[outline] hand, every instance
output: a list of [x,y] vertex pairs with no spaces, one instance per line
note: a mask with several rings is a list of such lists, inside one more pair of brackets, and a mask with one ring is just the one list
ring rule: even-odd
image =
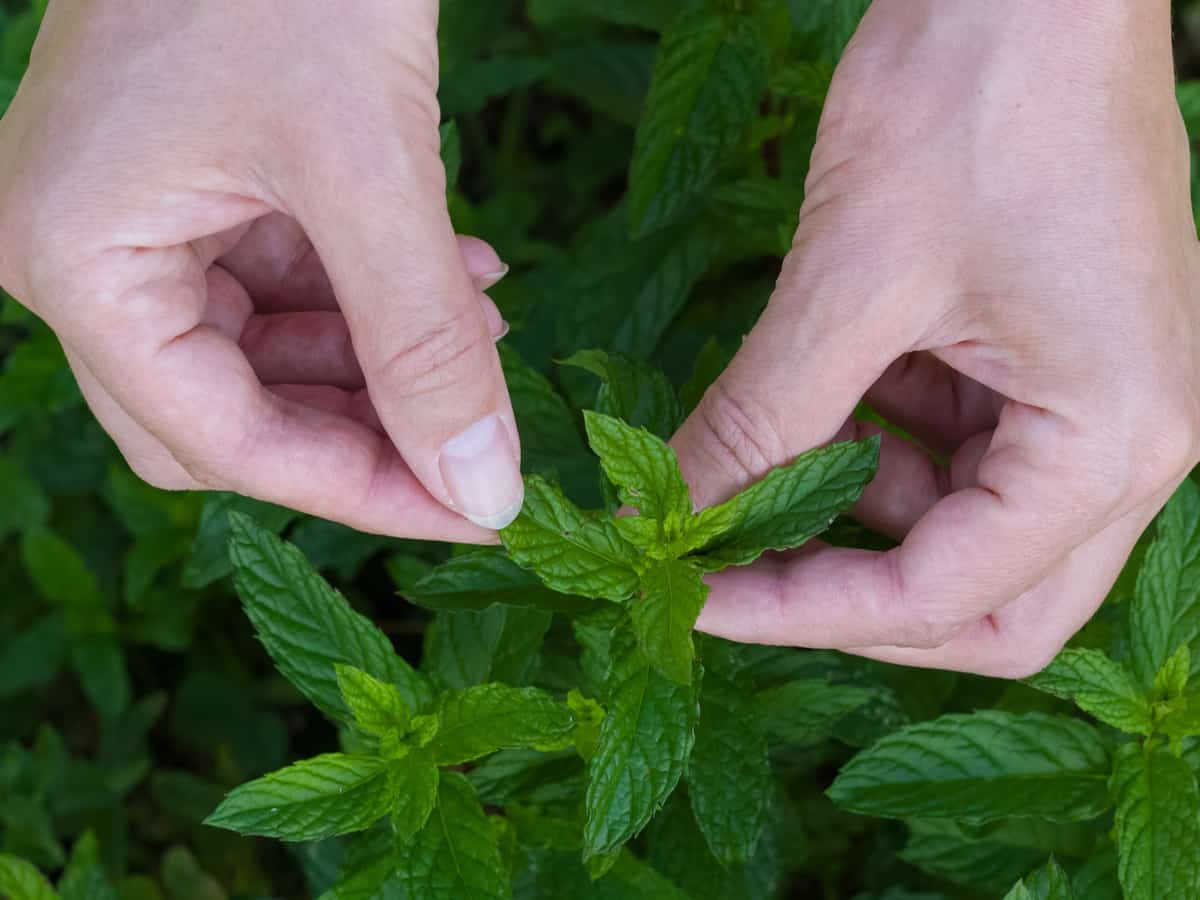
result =
[[877,553],[817,546],[715,577],[700,629],[739,641],[844,649],[887,661],[1019,678],[1041,669],[1096,611],[1141,532],[1200,457],[1200,317],[1194,297],[1199,262],[1189,199],[1189,151],[1174,97],[1168,0],[1107,0],[1090,4],[1020,0],[994,3],[876,0],[838,68],[822,122],[794,248],[763,319],[674,441],[698,506],[716,502],[812,446],[877,430],[847,422],[860,397],[950,463],[942,468],[918,445],[885,435],[880,473],[854,512],[865,523],[904,542],[895,552]]
[[68,4],[52,1],[25,81],[0,127],[0,283],[56,330],[89,404],[138,474],[163,489],[229,489],[378,533],[484,543],[516,514],[522,497],[516,428],[493,340],[505,326],[483,292],[504,270],[491,247],[455,236],[447,211],[438,129],[437,0],[368,0],[345,7],[316,0],[282,3],[97,0]]

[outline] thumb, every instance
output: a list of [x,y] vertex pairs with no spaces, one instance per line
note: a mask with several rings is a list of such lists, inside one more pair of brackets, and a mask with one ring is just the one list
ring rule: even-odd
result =
[[[886,326],[864,332],[863,323],[871,321],[876,305],[868,312],[855,297],[862,294],[850,285],[824,284],[814,291],[811,278],[799,276],[796,260],[789,260],[771,302],[727,369],[708,390],[700,403],[671,441],[698,510],[724,501],[804,452],[834,440],[851,417],[858,402],[891,361],[904,352],[895,346],[895,329]],[[803,291],[793,285],[808,285]]]
[[518,434],[483,297],[467,270],[449,218],[437,128],[432,124],[421,138],[408,135],[402,146],[345,160],[341,155],[314,170],[322,173],[299,217],[328,271],[366,380],[369,396],[400,456],[433,497],[478,525],[499,530],[517,517],[523,498]]

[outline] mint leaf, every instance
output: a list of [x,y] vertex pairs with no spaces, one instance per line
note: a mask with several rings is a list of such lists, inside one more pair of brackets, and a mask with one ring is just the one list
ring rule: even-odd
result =
[[1182,697],[1186,691],[1191,672],[1191,658],[1190,647],[1186,644],[1182,644],[1168,659],[1155,676],[1154,685],[1154,692],[1156,697],[1169,699],[1174,699]]
[[1188,478],[1181,486],[1159,516],[1157,538],[1148,550],[1136,583],[1135,597],[1130,609],[1130,643],[1133,668],[1141,683],[1148,689],[1153,683],[1154,677],[1178,647],[1195,639],[1200,630],[1200,488]]
[[536,669],[541,648],[552,621],[552,614],[540,610],[509,607],[494,607],[484,610],[439,611],[426,636],[425,653],[422,662],[425,671],[440,687],[463,688],[494,681],[522,686]]
[[400,841],[406,841],[424,827],[436,803],[439,781],[439,770],[429,753],[424,750],[417,750],[390,766],[388,791],[396,800],[391,812],[391,823],[394,834]]
[[68,647],[68,639],[62,616],[57,613],[52,613],[37,620],[26,629],[7,638],[0,650],[0,698],[8,697],[45,684],[52,680],[60,669]]
[[674,452],[660,439],[641,428],[635,428],[617,419],[589,411],[584,414],[590,446],[600,458],[602,467],[611,482],[618,487],[621,501],[635,507],[645,516],[658,520],[662,525],[667,537],[677,533],[693,511],[688,488],[680,472]]
[[118,900],[117,891],[109,881],[100,858],[100,849],[94,833],[89,830],[76,841],[69,861],[58,886],[58,892],[62,900]]
[[825,531],[837,516],[857,502],[878,467],[880,444],[878,437],[862,442],[837,444],[802,455],[789,465],[773,470],[762,480],[723,504],[701,511],[688,533],[696,535],[696,546],[706,566],[715,569],[731,566],[750,565],[766,550],[785,550],[797,547]]
[[1010,892],[1005,896],[1005,900],[1075,900],[1075,894],[1068,876],[1052,858],[1045,867],[1033,873],[1014,886]]
[[260,527],[278,535],[300,515],[294,511],[230,493],[209,493],[205,499],[200,521],[192,544],[190,557],[182,576],[183,586],[192,589],[205,587],[232,573],[233,567],[229,551],[229,544],[232,531],[231,516],[235,514],[248,516]]
[[596,400],[596,410],[636,428],[643,428],[665,441],[674,435],[683,418],[681,404],[674,388],[662,372],[648,364],[617,353],[608,353],[598,350],[578,351],[561,364],[582,369],[597,375],[603,382]]
[[990,896],[1000,896],[1016,881],[1045,859],[1045,847],[1031,848],[1011,845],[1003,841],[970,835],[968,828],[949,820],[932,820],[916,819],[909,822],[910,836],[898,857],[908,864],[929,874]]
[[404,587],[401,592],[405,598],[425,608],[440,610],[480,610],[497,604],[570,613],[581,612],[591,607],[591,601],[563,594],[546,588],[534,573],[523,569],[511,560],[499,549],[488,548],[469,551],[455,556]]
[[328,754],[300,762],[233,790],[204,823],[244,834],[273,837],[288,841],[310,841],[365,830],[387,814],[395,798],[389,790],[389,762],[376,757]]
[[94,611],[102,612],[103,602],[95,577],[76,549],[56,534],[45,528],[32,528],[22,535],[21,549],[26,568],[34,584],[45,599],[77,616]]
[[677,18],[664,34],[644,115],[638,129],[629,179],[630,231],[636,236],[646,235],[676,221],[690,202],[710,185],[729,153],[737,147],[767,83],[767,49],[755,21],[734,11],[722,16],[703,9]]
[[425,826],[408,844],[403,845],[393,878],[386,883],[395,892],[378,895],[405,900],[506,900],[511,897],[510,878],[501,856],[494,830],[490,826],[472,786],[464,776],[455,772],[442,772],[438,790],[437,805]]
[[976,824],[1008,816],[1042,817],[1051,821],[1084,821],[1099,815],[1110,805],[1105,785],[1110,765],[1103,741],[1093,727],[1079,720],[1033,713],[1022,715],[986,710],[972,715],[952,714],[901,729],[855,757],[841,771],[828,793],[837,805],[860,814],[897,818],[913,816],[952,818]]
[[829,738],[837,722],[850,713],[868,703],[876,695],[870,689],[853,685],[835,685],[820,679],[801,679],[772,687],[760,692],[755,700],[756,714],[762,726],[769,735],[785,743],[807,745]]
[[1044,671],[1028,679],[1026,683],[1039,690],[1076,703],[1079,708],[1111,726],[1130,733],[1151,735],[1153,728],[1149,699],[1130,671],[1101,652],[1090,649],[1066,649]]
[[129,706],[132,690],[123,650],[115,638],[108,636],[89,636],[77,640],[71,647],[70,656],[85,693],[94,707],[106,721],[112,721],[121,716]]
[[1143,748],[1135,744],[1128,744],[1118,749],[1112,774],[1111,789],[1116,801],[1116,835],[1119,852],[1119,876],[1127,900],[1155,900],[1159,898],[1200,896],[1200,795],[1195,775],[1183,761],[1161,746]]
[[233,514],[230,552],[235,568],[235,585],[255,630],[280,672],[329,717],[349,723],[354,721],[341,696],[334,664],[348,664],[382,681],[395,685],[410,710],[421,710],[430,700],[428,684],[403,660],[396,655],[389,639],[363,616],[352,610],[347,601],[313,570],[301,552],[240,514]]
[[442,124],[440,128],[441,154],[446,176],[447,191],[452,191],[457,185],[463,161],[461,140],[456,121],[449,121]]
[[615,637],[611,650],[613,658],[612,694],[595,753],[589,764],[584,841],[584,858],[612,852],[638,833],[671,794],[682,775],[692,749],[699,710],[695,687],[675,683],[648,666],[626,636]]
[[0,895],[9,900],[58,900],[58,895],[50,884],[34,865],[12,855],[0,854]]
[[335,665],[336,678],[343,699],[358,726],[369,735],[380,736],[392,729],[402,732],[406,730],[411,720],[413,711],[407,704],[394,685],[383,682],[356,668],[339,663]]
[[713,855],[725,866],[744,864],[753,854],[765,825],[773,785],[766,741],[756,713],[752,683],[732,672],[719,672],[710,666],[703,676],[701,692],[701,713],[687,772],[688,793],[697,823]]
[[650,562],[641,574],[639,595],[630,606],[631,619],[640,645],[653,665],[670,679],[680,684],[690,684],[693,673],[694,650],[692,633],[709,591],[697,566],[684,560]]
[[506,548],[517,563],[536,572],[545,584],[556,591],[598,599],[625,601],[637,589],[637,576],[634,568],[635,550],[620,536],[611,520],[588,515],[569,501],[560,490],[537,476],[526,478],[526,495],[524,508],[516,521],[500,533]]
[[471,761],[501,749],[531,748],[549,750],[570,746],[574,719],[570,709],[545,692],[532,688],[516,688],[501,684],[489,684],[446,693],[440,699],[438,708],[439,728],[430,750],[439,766]]

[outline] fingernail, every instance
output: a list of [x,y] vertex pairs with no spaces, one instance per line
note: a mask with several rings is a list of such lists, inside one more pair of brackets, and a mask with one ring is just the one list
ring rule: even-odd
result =
[[505,263],[500,270],[479,276],[477,280],[477,285],[481,291],[485,291],[491,288],[509,274],[511,268]]
[[491,415],[477,422],[444,444],[439,459],[442,476],[457,511],[476,524],[487,529],[498,530],[512,523],[520,512],[524,497],[524,490],[517,460],[507,429],[498,415]]
[[509,333],[510,327],[495,303],[485,296],[481,299],[489,331],[495,341],[500,341]]

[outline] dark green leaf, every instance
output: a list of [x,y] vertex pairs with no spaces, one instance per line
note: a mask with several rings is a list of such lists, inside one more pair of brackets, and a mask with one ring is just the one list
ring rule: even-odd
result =
[[192,546],[190,559],[185,567],[182,580],[184,587],[195,589],[205,587],[233,572],[229,551],[229,543],[232,534],[230,520],[232,512],[248,516],[261,528],[277,535],[299,516],[294,511],[230,493],[212,493],[207,496]]
[[1075,894],[1068,876],[1053,858],[1045,867],[1032,873],[1026,878],[1016,884],[1006,896],[1004,900],[1075,900]]
[[630,608],[632,622],[640,645],[653,665],[670,679],[680,684],[692,683],[694,651],[692,633],[709,591],[698,568],[687,560],[649,561],[640,576],[640,591]]
[[682,410],[675,389],[661,372],[648,364],[617,353],[608,353],[598,350],[582,350],[564,360],[561,364],[589,371],[603,381],[596,402],[596,409],[601,413],[623,421],[630,426],[645,429],[659,438],[666,440],[673,436],[682,420]]
[[65,871],[58,885],[58,890],[61,900],[118,900],[117,891],[109,881],[102,864],[99,845],[93,832],[87,831],[77,840]]
[[485,548],[457,555],[403,587],[401,592],[405,598],[423,607],[440,610],[481,610],[496,604],[570,613],[584,611],[592,606],[591,601],[553,591],[543,585],[536,575],[512,562],[501,549]]
[[738,144],[768,81],[766,45],[755,21],[741,14],[718,15],[706,10],[679,17],[665,33],[642,121],[639,126],[630,176],[629,200],[632,231],[636,236],[654,232],[677,219],[692,199],[709,186],[728,155]]
[[444,611],[438,613],[427,636],[426,651],[421,665],[433,680],[444,687],[463,688],[491,681],[520,685],[526,683],[536,669],[542,644],[552,620],[551,613],[539,610],[508,607],[492,607],[487,609]]
[[10,696],[45,684],[55,677],[60,668],[67,649],[67,635],[61,615],[51,614],[40,619],[23,631],[5,639],[0,648],[0,698]]
[[1034,713],[1022,715],[986,710],[972,715],[951,714],[936,720],[906,727],[853,758],[841,771],[828,794],[841,807],[862,814],[889,817],[918,816],[952,818],[973,824],[1010,816],[1036,816],[1055,821],[1080,821],[1094,818],[1111,805],[1105,787],[1109,766],[1108,754],[1098,733],[1083,721]]
[[410,709],[419,710],[430,700],[428,686],[394,651],[386,636],[364,617],[354,611],[344,598],[315,573],[301,553],[243,515],[233,514],[230,550],[236,571],[235,582],[247,614],[278,668],[298,689],[331,717],[347,722],[354,721],[341,698],[334,667],[338,663],[350,665],[397,687]]
[[853,685],[836,685],[817,679],[803,679],[782,684],[762,691],[756,699],[757,715],[768,733],[784,743],[809,744],[828,738],[838,720],[869,702],[874,695],[870,689]]
[[1116,801],[1116,835],[1119,852],[1119,875],[1127,900],[1156,900],[1160,898],[1200,896],[1200,792],[1195,775],[1186,764],[1161,746],[1143,748],[1136,744],[1126,744],[1118,750],[1112,775],[1111,788]]

